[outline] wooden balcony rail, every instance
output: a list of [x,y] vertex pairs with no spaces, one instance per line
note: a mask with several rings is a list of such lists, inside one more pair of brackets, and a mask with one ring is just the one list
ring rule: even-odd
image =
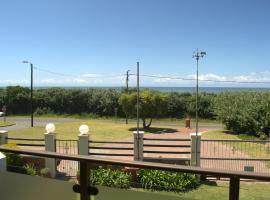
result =
[[266,174],[249,172],[243,172],[212,169],[206,169],[198,167],[193,166],[175,165],[155,163],[150,163],[138,161],[132,161],[116,160],[104,158],[99,158],[91,156],[75,155],[69,155],[43,151],[24,150],[4,147],[0,147],[0,152],[6,152],[44,157],[59,159],[79,161],[80,163],[80,188],[81,200],[89,200],[89,177],[89,164],[102,164],[133,167],[138,168],[142,168],[159,170],[163,170],[175,172],[180,172],[205,175],[210,175],[216,177],[225,177],[230,179],[229,194],[229,200],[238,200],[239,198],[240,179],[249,179],[265,181],[270,181],[270,174]]

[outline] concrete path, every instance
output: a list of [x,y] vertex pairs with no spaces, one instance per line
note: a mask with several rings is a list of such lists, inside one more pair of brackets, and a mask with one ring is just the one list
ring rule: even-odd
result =
[[[1,127],[0,130],[13,130],[25,128],[30,128],[31,126],[31,119],[29,118],[23,118],[11,117],[7,117],[7,121],[17,123],[14,125],[5,127]],[[43,126],[45,127],[47,123],[52,123],[57,124],[65,122],[70,122],[83,121],[83,119],[62,118],[34,118],[34,126]]]

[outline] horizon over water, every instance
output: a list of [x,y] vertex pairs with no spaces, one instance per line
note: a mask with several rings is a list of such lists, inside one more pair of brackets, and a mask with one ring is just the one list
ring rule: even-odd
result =
[[[199,87],[199,92],[214,93],[219,93],[227,91],[237,92],[238,91],[251,91],[266,92],[270,92],[270,88],[262,87]],[[36,89],[34,90],[41,89],[56,88],[75,89],[113,89],[120,90],[125,88],[126,87],[108,86],[37,86],[33,88]],[[145,89],[150,89],[159,91],[164,92],[178,92],[180,93],[189,92],[191,93],[196,92],[196,87],[152,87],[143,86],[139,88],[142,90]],[[130,89],[133,88],[137,88],[135,87],[130,87]],[[0,87],[1,88],[7,88],[5,87]]]

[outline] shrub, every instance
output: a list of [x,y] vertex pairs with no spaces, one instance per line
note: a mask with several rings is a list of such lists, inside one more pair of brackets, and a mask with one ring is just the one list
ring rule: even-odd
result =
[[[6,157],[8,167],[9,166],[15,166],[19,167],[23,166],[23,163],[22,158],[19,154],[11,153],[4,153]],[[19,148],[15,145],[17,144],[11,143],[2,145],[4,147],[15,148]]]
[[40,108],[42,107],[38,107],[35,111],[34,115],[35,114],[36,115],[40,115],[53,114],[53,112],[50,108],[46,107]]
[[96,185],[113,187],[120,188],[129,188],[131,185],[131,174],[129,173],[118,170],[107,169],[103,168],[98,168],[100,169],[95,169],[91,170],[90,180],[91,184]]
[[149,189],[164,190],[169,190],[174,191],[192,189],[190,188],[195,188],[197,184],[196,176],[191,174],[171,172],[158,170],[154,170],[140,169],[139,171],[138,178],[139,182],[143,188]]
[[24,168],[27,175],[29,175],[33,176],[37,175],[37,172],[33,164],[27,164],[22,167]]
[[44,168],[40,170],[40,176],[48,178],[51,178],[51,174],[49,168]]

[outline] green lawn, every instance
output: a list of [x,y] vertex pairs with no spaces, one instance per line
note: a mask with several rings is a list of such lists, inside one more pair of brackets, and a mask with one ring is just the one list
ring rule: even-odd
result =
[[[134,124],[122,124],[109,120],[101,120],[93,119],[77,122],[68,122],[56,124],[56,130],[57,138],[62,139],[78,139],[79,129],[78,131],[80,125],[85,124],[89,126],[91,139],[96,140],[117,140],[126,138],[133,137],[132,131],[136,129]],[[9,136],[11,137],[38,138],[42,138],[45,131],[45,127],[35,127],[33,128],[21,129],[17,130],[13,130],[9,131]],[[153,127],[148,130],[145,130],[146,133],[152,133],[160,131],[170,131],[168,132],[176,131],[176,129],[173,129],[168,126],[163,126],[161,127]]]
[[[179,197],[179,200],[181,199],[190,200],[212,200],[210,199],[227,200],[228,198],[229,190],[228,183],[226,182],[209,182],[205,184],[203,184],[198,188],[194,190],[187,192],[183,193],[165,192],[161,192],[143,191],[146,193],[161,194],[164,198],[164,200],[170,199],[170,197]],[[240,187],[240,200],[265,200],[269,199],[270,195],[270,184],[264,183],[251,183],[241,182]],[[144,190],[139,190],[137,191],[141,192]],[[77,200],[79,200],[79,196],[78,194]],[[94,198],[90,199],[94,200]]]
[[16,124],[11,122],[5,121],[7,122],[1,121],[0,122],[0,127],[10,126]]

